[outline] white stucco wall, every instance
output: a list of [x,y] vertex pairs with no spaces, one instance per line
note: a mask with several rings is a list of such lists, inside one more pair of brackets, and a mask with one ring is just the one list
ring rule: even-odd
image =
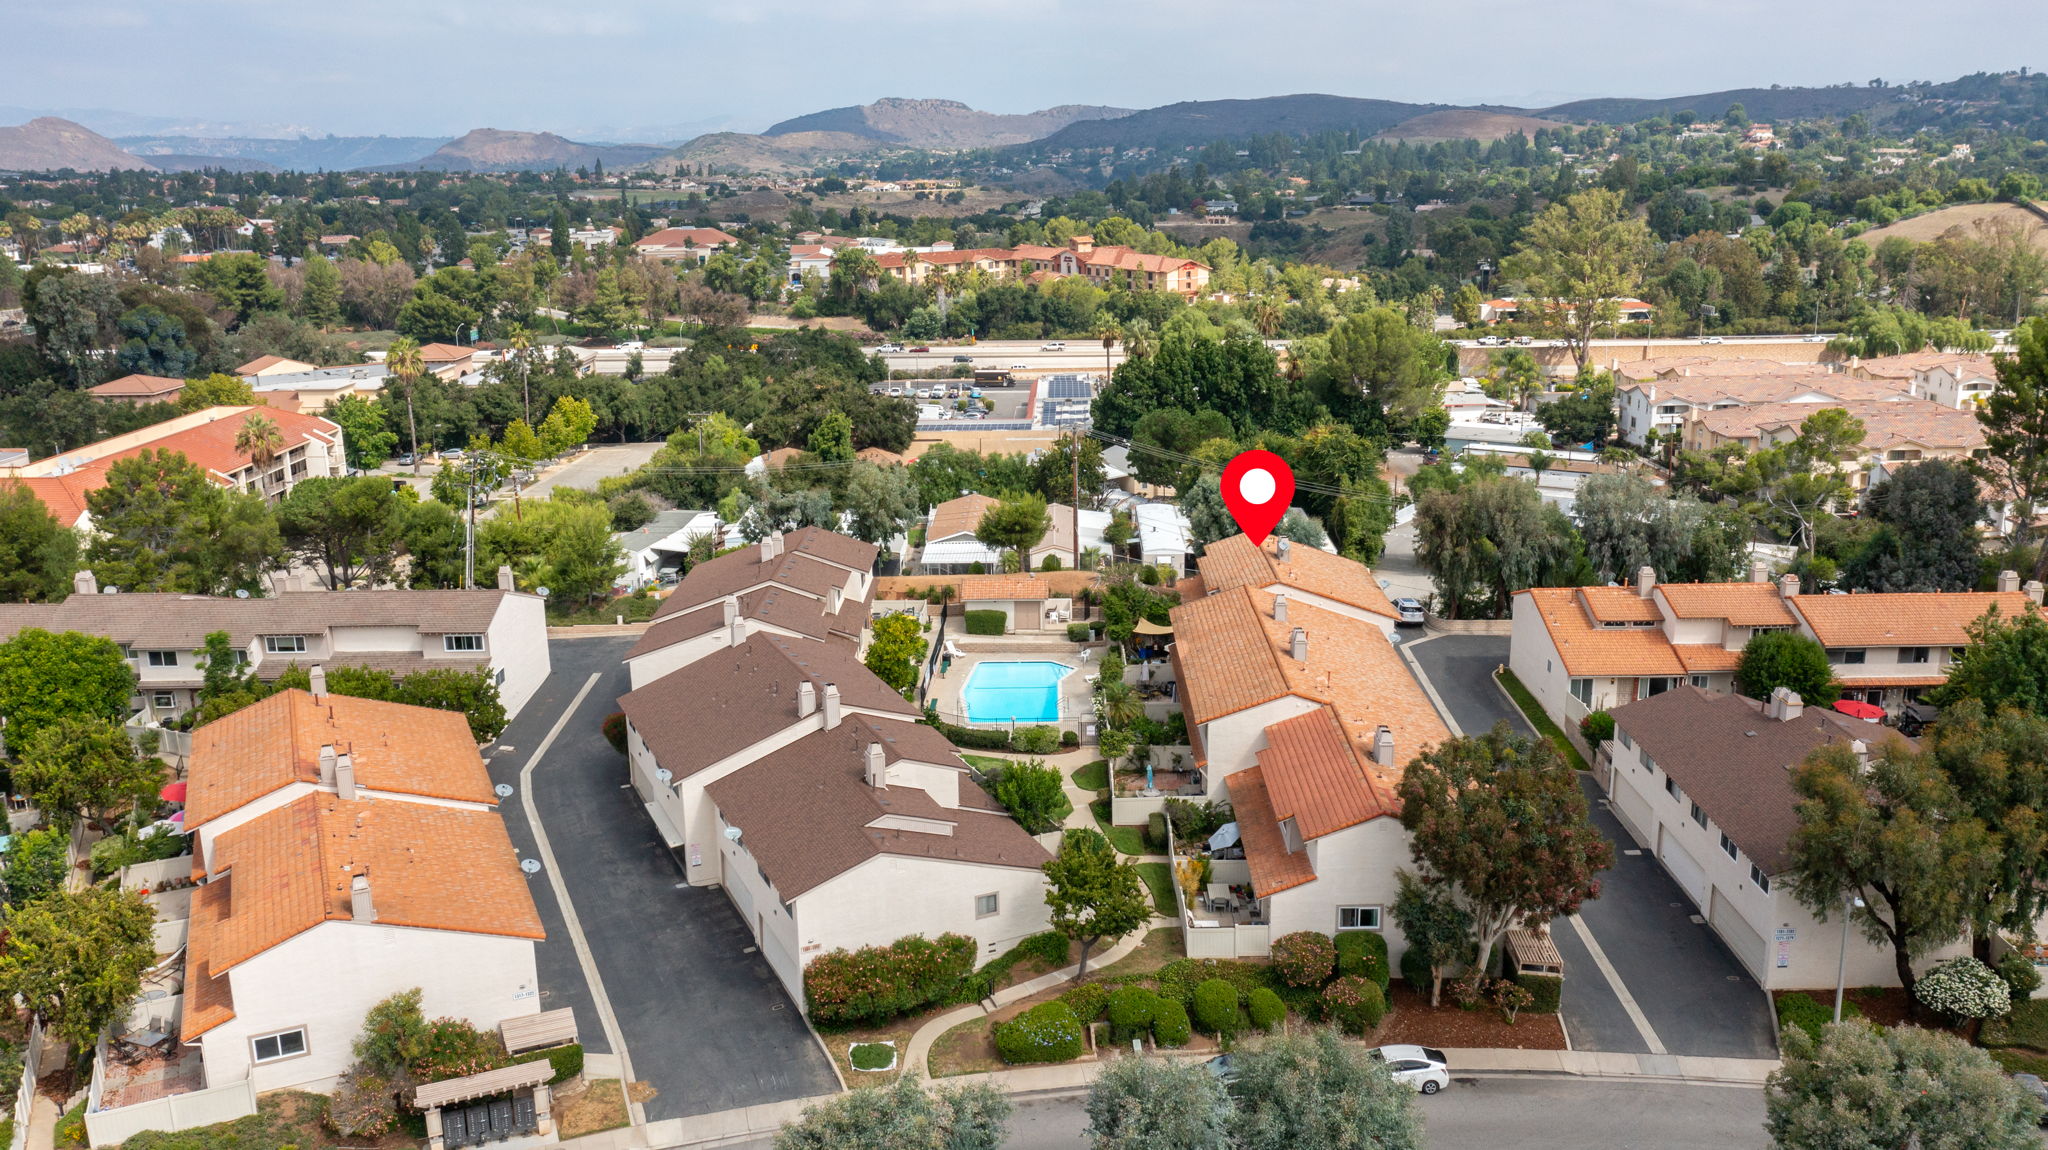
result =
[[1317,877],[1313,882],[1283,891],[1267,900],[1273,938],[1304,929],[1332,935],[1337,931],[1339,906],[1376,906],[1381,908],[1381,932],[1387,937],[1391,969],[1398,970],[1399,959],[1405,950],[1405,940],[1393,923],[1390,908],[1399,891],[1395,870],[1412,866],[1408,834],[1395,817],[1380,817],[1306,843]]
[[[999,955],[1027,936],[1048,929],[1049,910],[1044,901],[1045,879],[1037,868],[1005,867],[896,855],[880,855],[808,892],[796,900],[802,960],[833,949],[887,943],[908,934],[956,933],[977,939],[977,963]],[[975,900],[986,893],[998,895],[998,914],[985,918],[975,916]],[[1008,818],[993,814],[963,814],[963,818]]]
[[1291,695],[1251,707],[1210,721],[1203,731],[1204,747],[1208,756],[1208,782],[1211,794],[1217,793],[1217,784],[1235,772],[1256,766],[1256,752],[1266,747],[1265,728],[1275,723],[1316,709],[1323,704]]
[[[200,1037],[209,1087],[250,1078],[258,1092],[293,1087],[325,1092],[353,1060],[352,1045],[371,1006],[397,992],[419,986],[426,1017],[458,1017],[488,1029],[505,1019],[536,1014],[541,1008],[532,940],[356,923],[326,922],[230,970],[236,1017]],[[307,1033],[306,1055],[252,1067],[251,1039],[301,1026]]]
[[[1513,600],[1509,667],[1553,719],[1562,725],[1574,723],[1590,710],[1570,694],[1570,675],[1557,651],[1533,597],[1528,595],[1516,595]],[[1631,701],[1635,679],[1595,678],[1593,710],[1620,704],[1625,693]]]
[[514,593],[505,595],[486,632],[487,655],[493,669],[503,674],[498,690],[509,719],[514,718],[538,690],[551,672],[544,603],[538,596]]

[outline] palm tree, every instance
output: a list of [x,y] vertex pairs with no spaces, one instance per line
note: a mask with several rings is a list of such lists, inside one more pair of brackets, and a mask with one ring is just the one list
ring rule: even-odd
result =
[[528,354],[533,344],[532,332],[522,325],[513,324],[506,335],[513,360],[517,364],[522,388],[522,416],[531,426],[530,393],[529,381],[530,369],[527,360]]
[[260,414],[250,413],[238,428],[233,447],[237,453],[248,457],[256,471],[259,489],[266,489],[265,474],[267,467],[285,451],[285,439],[276,422]]
[[406,398],[413,462],[413,473],[416,478],[420,473],[419,445],[413,399],[416,381],[424,372],[424,364],[417,341],[409,337],[401,337],[393,342],[387,353],[386,364],[388,371],[399,380]]
[[1111,373],[1111,357],[1113,350],[1122,337],[1122,330],[1116,323],[1111,322],[1104,325],[1099,332],[1102,345],[1105,355],[1105,375]]
[[1252,308],[1251,321],[1262,337],[1268,340],[1275,338],[1284,321],[1284,313],[1278,305],[1270,301],[1262,301]]
[[1118,680],[1103,683],[1097,688],[1103,720],[1111,727],[1121,729],[1129,727],[1144,716],[1144,704],[1131,684]]

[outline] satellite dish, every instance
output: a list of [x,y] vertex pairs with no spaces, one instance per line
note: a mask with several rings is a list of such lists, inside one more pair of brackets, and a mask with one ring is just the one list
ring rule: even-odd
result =
[[112,595],[118,593],[119,587],[110,585],[102,589],[102,594]]
[[521,871],[528,875],[537,874],[541,869],[541,864],[538,859],[529,857],[520,861],[520,867]]
[[741,840],[742,832],[740,828],[734,827],[726,827],[723,832],[726,838],[735,843],[737,843]]
[[542,586],[537,589],[537,594],[544,598],[550,595],[550,587]]
[[659,768],[656,773],[657,780],[665,785],[673,779],[673,772],[667,768]]
[[250,593],[245,589],[237,589],[234,594],[237,599],[247,599],[250,597]]
[[514,794],[514,787],[509,784],[499,783],[494,788],[494,793],[501,798],[508,798]]

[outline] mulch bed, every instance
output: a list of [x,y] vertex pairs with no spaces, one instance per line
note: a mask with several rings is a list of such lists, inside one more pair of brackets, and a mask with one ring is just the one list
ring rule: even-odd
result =
[[1547,1050],[1566,1050],[1565,1034],[1557,1016],[1522,1012],[1512,1025],[1504,1022],[1498,1010],[1486,1005],[1467,1012],[1451,1001],[1447,992],[1440,1007],[1430,1008],[1426,992],[1418,993],[1399,981],[1392,983],[1390,997],[1392,1010],[1369,1041],[1374,1045],[1410,1043],[1440,1048],[1505,1048]]

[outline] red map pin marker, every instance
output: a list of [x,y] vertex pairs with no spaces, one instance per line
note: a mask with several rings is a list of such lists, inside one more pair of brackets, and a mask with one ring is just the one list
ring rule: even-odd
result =
[[1226,465],[1221,480],[1221,494],[1233,519],[1255,545],[1261,544],[1290,508],[1295,488],[1295,482],[1288,464],[1275,453],[1264,450],[1251,450],[1239,454]]

